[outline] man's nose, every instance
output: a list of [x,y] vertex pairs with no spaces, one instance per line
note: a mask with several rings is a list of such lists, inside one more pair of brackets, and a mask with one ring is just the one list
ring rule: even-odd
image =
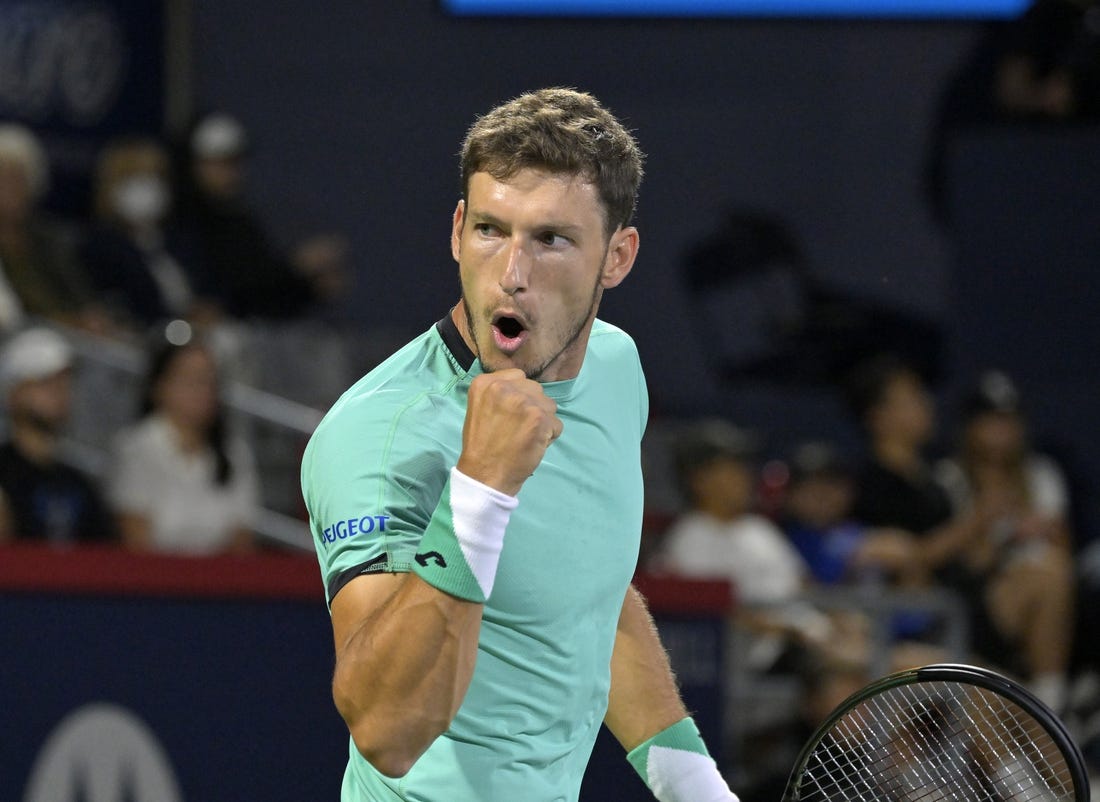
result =
[[507,253],[507,263],[500,282],[501,289],[508,295],[512,295],[519,291],[527,288],[531,268],[530,255],[525,244],[518,240],[514,239]]

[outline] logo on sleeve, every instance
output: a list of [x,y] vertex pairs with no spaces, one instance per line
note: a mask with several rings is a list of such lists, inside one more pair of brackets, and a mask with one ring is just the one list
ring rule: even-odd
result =
[[327,543],[333,543],[339,540],[344,540],[361,535],[368,535],[377,532],[386,532],[386,523],[391,517],[387,515],[366,515],[356,518],[350,518],[338,521],[322,530],[322,538]]
[[429,560],[434,561],[436,565],[443,568],[447,568],[447,563],[441,554],[436,551],[430,551],[423,554],[419,553],[415,555],[416,562],[423,567],[427,567]]

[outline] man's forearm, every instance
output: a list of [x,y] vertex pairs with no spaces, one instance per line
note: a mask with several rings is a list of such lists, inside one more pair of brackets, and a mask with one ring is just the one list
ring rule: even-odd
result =
[[[672,670],[651,616],[641,596],[632,585],[626,595],[620,617],[611,665],[611,686],[605,724],[628,752],[648,738],[686,716]],[[638,703],[645,698],[646,704]]]
[[628,752],[627,757],[659,802],[738,802],[709,754],[694,722],[685,711],[667,656],[643,599],[631,586],[624,600],[613,653],[611,687],[605,723]]

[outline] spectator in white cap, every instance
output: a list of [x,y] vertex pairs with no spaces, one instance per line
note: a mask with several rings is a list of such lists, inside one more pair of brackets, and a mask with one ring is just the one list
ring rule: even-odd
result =
[[45,541],[61,546],[81,541],[114,539],[114,524],[97,486],[79,470],[63,461],[60,438],[68,421],[71,406],[73,354],[68,342],[58,333],[48,328],[31,328],[11,337],[0,352],[0,384],[9,436],[0,449],[0,540],[20,539]]
[[238,119],[222,112],[203,116],[194,127],[186,146],[186,169],[181,177],[181,225],[195,234],[201,245],[206,267],[219,294],[216,299],[230,316],[242,319],[285,319],[299,317],[310,311],[310,306],[334,300],[344,292],[347,273],[346,243],[342,237],[325,235],[305,239],[288,257],[280,253],[269,236],[265,226],[245,197],[246,169],[251,145],[246,129]]

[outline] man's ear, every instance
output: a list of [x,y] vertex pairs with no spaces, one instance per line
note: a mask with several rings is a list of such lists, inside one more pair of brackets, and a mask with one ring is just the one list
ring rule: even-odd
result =
[[464,221],[465,201],[460,199],[457,203],[453,216],[451,240],[451,249],[454,260],[458,262],[460,258],[460,254],[461,234]]
[[600,280],[601,287],[608,289],[618,286],[628,275],[635,261],[639,247],[639,234],[635,227],[618,228],[612,235],[608,246],[608,250]]

